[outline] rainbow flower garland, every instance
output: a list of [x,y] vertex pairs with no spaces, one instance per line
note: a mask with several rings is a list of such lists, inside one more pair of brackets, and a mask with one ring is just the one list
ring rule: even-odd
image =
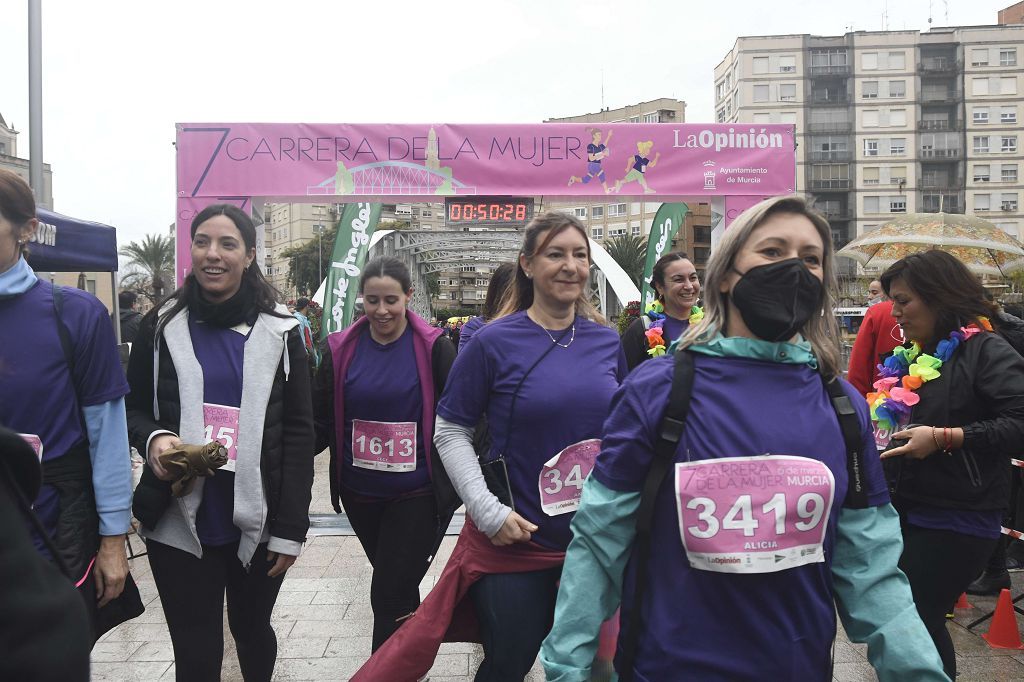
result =
[[[665,354],[667,345],[662,332],[666,317],[663,304],[656,300],[647,306],[645,314],[651,321],[650,325],[645,333],[649,346],[647,353],[652,357],[657,357]],[[695,324],[704,318],[704,310],[699,306],[694,305],[691,309],[688,321],[690,325]]]
[[902,418],[909,416],[914,405],[919,403],[920,397],[916,392],[923,384],[938,378],[940,369],[952,356],[961,343],[984,330],[993,331],[988,318],[980,317],[981,327],[973,323],[952,332],[948,338],[938,343],[934,355],[922,353],[920,345],[914,341],[910,347],[895,347],[893,354],[878,366],[880,377],[873,385],[876,391],[865,395],[871,411],[871,418],[881,430],[894,431]]

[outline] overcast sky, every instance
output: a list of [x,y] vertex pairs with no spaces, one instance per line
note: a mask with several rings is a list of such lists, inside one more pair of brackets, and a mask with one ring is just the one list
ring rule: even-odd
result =
[[[886,11],[888,28],[927,30],[930,11],[934,26],[994,24],[998,10],[1013,0],[880,0],[799,2],[658,0],[375,0],[293,0],[230,2],[223,0],[125,1],[43,0],[44,159],[53,166],[55,211],[116,226],[121,244],[167,228],[174,218],[174,122],[523,122],[596,111],[603,105],[612,108],[665,96],[687,101],[686,122],[713,121],[713,70],[739,36],[802,33],[837,35],[849,30],[882,30]],[[5,0],[0,27],[0,114],[19,131],[18,153],[28,158],[27,0]]]

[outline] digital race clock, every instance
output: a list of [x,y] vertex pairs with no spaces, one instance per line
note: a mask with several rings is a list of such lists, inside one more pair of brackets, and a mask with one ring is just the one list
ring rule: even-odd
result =
[[534,198],[493,197],[476,197],[472,198],[450,197],[446,199],[446,217],[449,227],[470,226],[498,226],[519,227],[523,226],[532,219],[534,211]]

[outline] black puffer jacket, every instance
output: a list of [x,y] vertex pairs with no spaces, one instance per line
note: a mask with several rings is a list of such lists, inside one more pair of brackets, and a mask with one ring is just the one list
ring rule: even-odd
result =
[[[286,382],[282,362],[278,366],[266,410],[261,468],[268,509],[267,522],[271,536],[304,543],[309,522],[308,516],[313,475],[314,438],[310,381],[304,344],[297,328],[289,332],[287,338],[290,372]],[[133,446],[145,456],[147,440],[154,431],[165,430],[178,433],[180,413],[177,373],[166,344],[161,342],[158,386],[159,422],[153,418],[153,359],[155,316],[151,315],[144,319],[132,351],[127,376],[131,392],[126,398],[129,438]],[[155,514],[157,520],[170,501],[170,484],[157,479],[147,465],[133,504],[136,517],[150,528],[156,526],[142,517]]]
[[923,385],[918,391],[921,400],[913,409],[910,422],[927,426],[964,428],[964,445],[950,455],[937,451],[923,460],[901,459],[899,479],[894,502],[904,499],[949,509],[996,510],[1005,508],[1008,502],[1010,477],[1008,458],[1019,456],[1024,450],[1024,358],[1017,354],[1007,341],[996,334],[984,333],[965,341],[942,367],[940,377]]

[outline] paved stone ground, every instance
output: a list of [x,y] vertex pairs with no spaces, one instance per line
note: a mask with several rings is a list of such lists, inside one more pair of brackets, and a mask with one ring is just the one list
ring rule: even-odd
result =
[[[369,605],[370,568],[356,537],[322,536],[312,538],[296,565],[288,573],[272,618],[280,646],[274,680],[346,680],[369,655],[372,617]],[[174,680],[174,667],[170,641],[146,557],[132,560],[132,571],[148,609],[142,616],[111,631],[98,642],[92,655],[94,680]],[[994,607],[994,598],[971,598],[974,609],[959,611],[949,626],[958,652],[959,682],[1000,682],[1024,679],[1024,652],[991,650],[979,635],[987,629],[987,622],[971,633],[964,625]],[[430,674],[431,682],[471,682],[482,654],[478,645],[445,643]],[[835,681],[856,682],[877,680],[866,658],[866,647],[849,643],[841,631],[835,646]],[[326,457],[318,457],[312,513],[331,512],[326,480]],[[222,675],[224,680],[242,680],[225,616],[225,655]],[[454,538],[447,538],[420,589],[426,595],[453,549]],[[544,675],[536,665],[527,682],[541,682]],[[1024,588],[1024,574],[1014,574],[1016,592]],[[134,546],[138,549],[142,541],[133,537]]]

